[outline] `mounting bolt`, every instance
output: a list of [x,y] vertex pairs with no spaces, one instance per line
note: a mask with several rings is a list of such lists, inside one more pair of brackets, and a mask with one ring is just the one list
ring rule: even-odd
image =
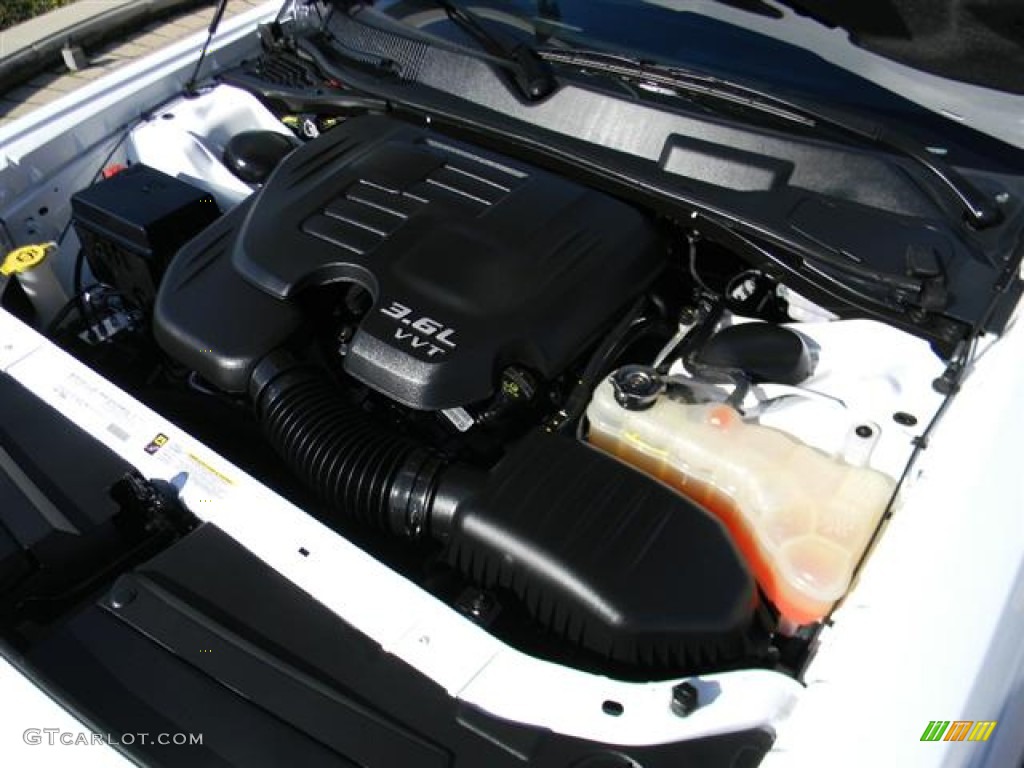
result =
[[673,687],[672,691],[671,708],[674,714],[680,717],[687,717],[696,710],[699,704],[698,690],[690,682],[683,682]]
[[696,308],[690,307],[685,307],[680,311],[678,321],[680,324],[687,325],[692,325],[698,321],[700,317],[700,313]]
[[115,585],[110,597],[109,603],[112,609],[118,610],[129,604],[135,600],[137,596],[137,592],[133,587],[126,585]]
[[468,612],[474,617],[479,618],[485,614],[490,609],[491,605],[489,598],[485,593],[479,592],[472,598],[467,607]]
[[458,610],[478,623],[485,625],[489,624],[500,611],[500,607],[494,597],[482,590],[475,588],[468,588],[456,600],[455,605]]

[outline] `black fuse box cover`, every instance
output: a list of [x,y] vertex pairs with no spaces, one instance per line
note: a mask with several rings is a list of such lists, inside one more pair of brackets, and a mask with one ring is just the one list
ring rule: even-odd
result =
[[164,269],[177,250],[219,217],[220,211],[214,199],[204,190],[139,163],[72,196],[73,221],[91,270],[98,279],[119,289],[126,297],[142,307],[151,305]]

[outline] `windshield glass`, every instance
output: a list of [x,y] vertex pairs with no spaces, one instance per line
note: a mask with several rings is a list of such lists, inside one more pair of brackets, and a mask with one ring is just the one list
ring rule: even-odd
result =
[[[730,80],[736,80],[782,96],[798,96],[828,106],[843,108],[889,122],[911,132],[921,144],[943,149],[953,164],[993,170],[1022,169],[1019,150],[972,130],[834,64],[805,49],[726,21],[689,10],[691,4],[673,0],[460,0],[451,4],[474,11],[487,22],[488,28],[513,40],[517,37],[534,45],[567,46],[604,50],[656,62],[690,68]],[[375,7],[433,34],[450,39],[466,40],[438,3],[427,0],[377,0]]]

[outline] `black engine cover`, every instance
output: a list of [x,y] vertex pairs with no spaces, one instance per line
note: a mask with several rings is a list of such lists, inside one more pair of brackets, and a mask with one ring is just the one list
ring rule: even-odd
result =
[[354,118],[288,156],[253,202],[181,251],[169,270],[160,289],[155,316],[157,338],[169,353],[227,390],[244,390],[256,361],[298,328],[295,297],[328,283],[351,281],[368,289],[375,301],[349,345],[343,366],[354,377],[407,406],[423,410],[449,408],[485,399],[493,393],[497,370],[514,362],[548,377],[558,375],[607,324],[614,313],[648,284],[664,263],[658,237],[648,218],[625,203],[541,170],[382,116]]

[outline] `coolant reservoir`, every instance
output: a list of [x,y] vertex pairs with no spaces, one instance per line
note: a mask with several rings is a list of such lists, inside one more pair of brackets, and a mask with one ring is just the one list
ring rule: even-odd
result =
[[46,324],[56,316],[65,304],[68,298],[62,287],[55,271],[52,256],[58,249],[56,243],[47,243],[22,246],[8,253],[0,262],[0,299],[3,295],[3,285],[15,275],[38,315],[41,324]]
[[723,403],[686,404],[662,395],[644,410],[628,410],[617,402],[609,379],[598,387],[586,414],[590,423],[589,442],[669,484],[721,519],[750,565],[758,583],[786,620],[801,624],[821,619],[849,588],[855,568],[875,530],[895,488],[895,481],[876,470],[852,465],[824,453],[779,430],[744,421],[738,411]]

